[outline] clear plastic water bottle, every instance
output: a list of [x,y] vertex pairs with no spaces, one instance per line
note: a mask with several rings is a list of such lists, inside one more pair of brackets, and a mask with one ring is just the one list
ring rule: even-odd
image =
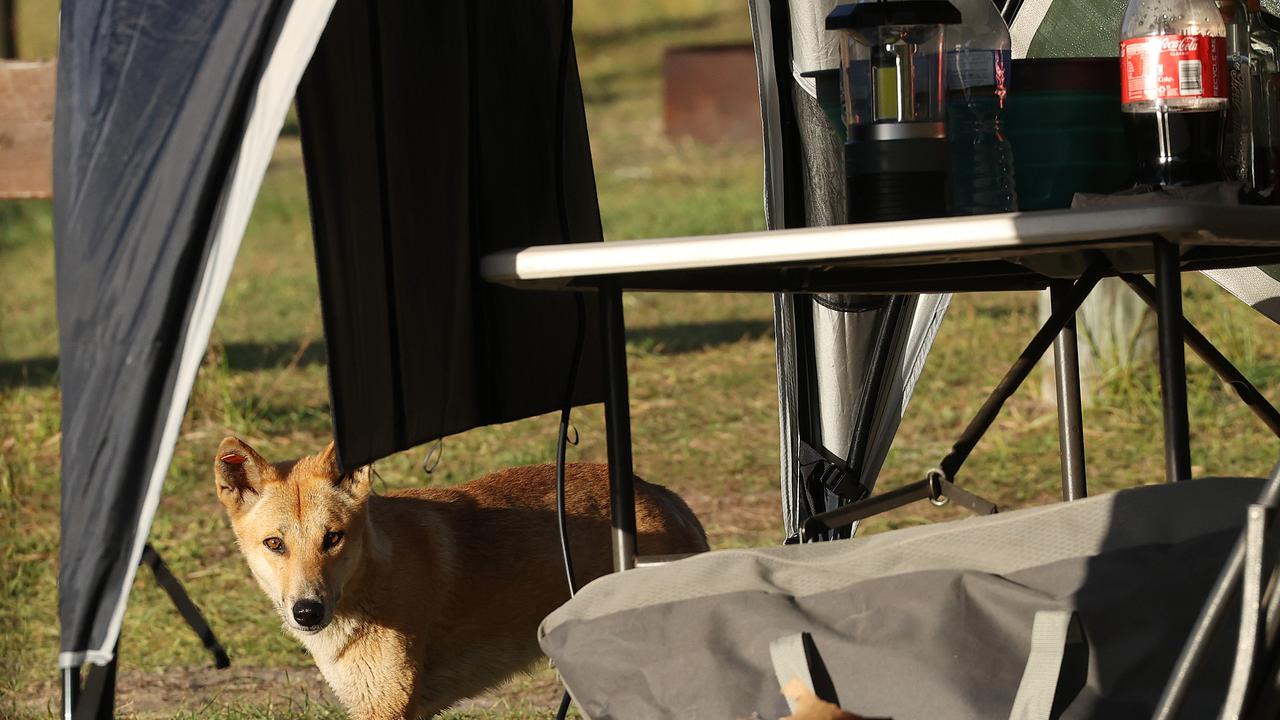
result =
[[953,204],[956,214],[980,214],[1014,211],[1016,206],[1012,150],[1003,130],[1002,118],[1010,74],[1011,43],[1008,27],[991,0],[951,0],[962,14],[962,23],[946,27],[944,43],[947,54],[948,94],[947,115],[949,142],[951,147]]
[[1253,187],[1254,163],[1254,121],[1253,88],[1250,71],[1250,51],[1249,12],[1244,0],[1217,0],[1217,5],[1226,27],[1226,58],[1229,89],[1229,102],[1226,117],[1222,153],[1223,171],[1227,180],[1242,182]]
[[1280,37],[1271,25],[1272,17],[1264,13],[1258,0],[1245,0],[1248,11],[1249,72],[1253,104],[1253,186],[1260,191],[1270,190],[1272,198],[1280,191]]

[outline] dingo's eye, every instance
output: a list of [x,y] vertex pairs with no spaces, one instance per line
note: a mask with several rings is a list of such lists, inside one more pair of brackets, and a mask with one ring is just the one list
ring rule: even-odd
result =
[[281,554],[285,551],[285,546],[282,540],[277,537],[268,537],[263,541],[263,545],[272,552],[277,554]]
[[325,533],[322,542],[322,549],[327,551],[337,546],[342,541],[344,534],[340,531],[330,531]]

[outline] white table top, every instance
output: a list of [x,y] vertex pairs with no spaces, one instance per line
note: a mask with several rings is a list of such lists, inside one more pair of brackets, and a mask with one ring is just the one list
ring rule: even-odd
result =
[[[1181,244],[1185,266],[1197,269],[1280,261],[1280,208],[1181,205],[1159,207],[1060,210],[688,237],[537,246],[499,252],[482,258],[481,273],[486,280],[526,288],[586,287],[612,281],[627,289],[722,290],[795,290],[858,291],[864,285],[880,290],[907,290],[922,277],[942,288],[968,289],[985,271],[994,285],[1027,286],[1044,283],[1046,276],[1072,276],[1088,250],[1104,250],[1122,271],[1150,272],[1150,242],[1155,235]],[[898,276],[905,287],[895,288]]]

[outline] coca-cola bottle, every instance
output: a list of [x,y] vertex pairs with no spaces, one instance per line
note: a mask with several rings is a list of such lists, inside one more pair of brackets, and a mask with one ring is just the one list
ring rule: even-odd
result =
[[1123,22],[1120,47],[1122,105],[1138,183],[1156,186],[1190,185],[1224,179],[1221,160],[1224,117],[1229,101],[1225,25],[1214,0],[1130,0]]

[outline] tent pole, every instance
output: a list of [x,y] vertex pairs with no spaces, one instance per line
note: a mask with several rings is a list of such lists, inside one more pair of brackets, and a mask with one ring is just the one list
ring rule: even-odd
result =
[[62,712],[63,720],[73,720],[76,707],[78,703],[81,687],[80,683],[81,679],[79,667],[62,668]]
[[183,618],[200,639],[205,648],[213,655],[215,668],[224,669],[230,666],[230,660],[225,650],[220,644],[206,620],[185,589],[149,542],[144,547],[141,563],[151,568],[158,584],[165,592]]
[[114,714],[119,646],[117,641],[111,660],[105,665],[90,665],[81,691],[76,693],[74,712],[75,720],[112,720]]
[[[1073,313],[1056,337],[1054,343],[1054,362],[1062,478],[1062,496],[1064,501],[1072,501],[1086,497],[1087,491],[1079,360],[1075,318]],[[1051,303],[1054,308],[1060,307],[1070,289],[1070,283],[1055,283],[1050,287]]]
[[116,653],[105,667],[91,667],[89,680],[90,694],[94,697],[97,709],[95,720],[113,720],[115,705],[117,685],[118,655],[119,649],[117,644]]
[[635,565],[636,529],[631,435],[629,409],[624,317],[622,303],[622,292],[619,286],[611,283],[602,285],[598,292],[603,342],[603,355],[608,388],[605,407],[614,566],[615,572],[632,569]]
[[[865,461],[871,437],[877,406],[887,375],[893,372],[890,367],[894,347],[894,339],[906,310],[908,295],[892,295],[880,312],[872,345],[873,352],[864,380],[846,457],[849,479],[864,489],[862,494],[870,494],[870,489],[863,484],[865,474]],[[862,499],[856,496],[853,500]]]
[[1185,357],[1183,334],[1183,319],[1180,275],[1181,271],[1178,245],[1159,238],[1154,242],[1155,270],[1158,307],[1157,312],[1160,372],[1162,393],[1164,440],[1166,464],[1166,481],[1171,482],[1191,479]]

